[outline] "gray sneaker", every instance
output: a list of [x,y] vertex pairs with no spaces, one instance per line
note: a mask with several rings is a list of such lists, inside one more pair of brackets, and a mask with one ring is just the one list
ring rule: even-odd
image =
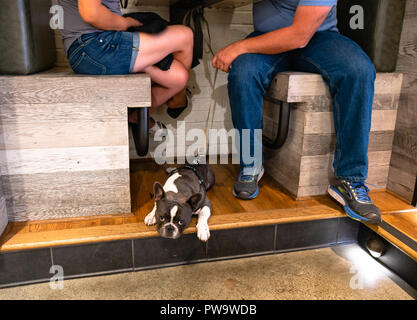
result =
[[328,192],[332,198],[342,205],[347,215],[355,220],[373,224],[380,224],[382,221],[380,210],[372,202],[368,193],[369,189],[363,181],[349,181],[338,178],[336,182],[328,187]]
[[257,197],[259,193],[259,188],[258,183],[261,179],[264,173],[263,167],[261,171],[258,175],[244,175],[242,169],[240,172],[235,182],[233,191],[233,195],[237,198],[247,200],[253,199]]

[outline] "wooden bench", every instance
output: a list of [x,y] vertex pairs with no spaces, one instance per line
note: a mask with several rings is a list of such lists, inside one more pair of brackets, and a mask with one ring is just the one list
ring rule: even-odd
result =
[[151,82],[149,77],[143,74],[123,76],[85,76],[77,75],[68,70],[54,69],[43,73],[27,76],[0,76],[0,174],[2,190],[0,206],[6,208],[9,221],[24,221],[108,214],[129,213],[131,209],[129,170],[129,151],[128,108],[138,108],[149,107],[151,103]]
[[[332,110],[332,101],[328,89],[320,75],[300,72],[285,72],[277,75],[270,88],[264,103],[264,135],[271,137],[276,130],[278,121],[276,116],[278,104],[271,101],[280,101],[291,103],[291,111],[288,138],[282,148],[278,150],[266,149],[265,154],[265,166],[268,173],[297,198],[325,194],[332,175],[332,165],[334,148],[336,139],[334,129]],[[402,74],[396,73],[378,73],[375,85],[375,97],[373,107],[372,127],[370,137],[369,154],[369,183],[375,185],[370,188],[386,188],[389,169],[396,118],[402,82]]]

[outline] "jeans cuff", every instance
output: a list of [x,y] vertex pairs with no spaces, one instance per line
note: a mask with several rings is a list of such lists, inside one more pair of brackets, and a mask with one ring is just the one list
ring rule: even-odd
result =
[[135,33],[132,33],[133,38],[132,49],[131,63],[130,64],[129,73],[133,73],[134,68],[139,51],[140,42],[139,33],[137,32],[133,32]]
[[251,176],[259,175],[263,168],[262,166],[258,167],[250,166],[248,167],[241,167],[242,173],[242,174],[246,176],[246,175]]

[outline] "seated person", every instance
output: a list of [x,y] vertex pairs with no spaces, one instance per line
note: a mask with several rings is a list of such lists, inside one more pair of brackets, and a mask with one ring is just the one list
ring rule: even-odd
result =
[[[212,62],[214,67],[229,73],[228,82],[228,89],[233,122],[236,129],[240,132],[241,148],[245,142],[253,155],[255,146],[262,145],[261,137],[255,134],[256,129],[262,129],[263,111],[263,96],[278,72],[293,70],[321,74],[330,91],[333,101],[334,122],[337,141],[333,164],[336,181],[328,189],[330,196],[343,205],[347,214],[354,219],[371,223],[380,223],[381,219],[380,211],[372,202],[368,194],[369,190],[365,184],[368,171],[368,157],[367,157],[376,72],[371,60],[356,43],[338,32],[336,10],[337,0],[264,0],[254,4],[254,32],[245,39],[232,43],[218,52]],[[262,159],[255,158],[250,164],[243,159],[241,150],[241,171],[235,182],[233,193],[237,197],[243,199],[254,199],[259,193],[258,183],[263,173]],[[245,128],[250,130],[249,141],[242,141],[242,132]]]
[[[77,73],[95,75],[116,75],[143,72],[147,73],[153,82],[152,91],[152,103],[149,113],[169,100],[169,108],[184,107],[186,100],[185,88],[188,80],[193,56],[193,31],[186,26],[178,25],[169,26],[159,34],[151,34],[140,32],[127,32],[128,28],[142,26],[139,21],[130,17],[123,17],[119,6],[119,0],[59,0],[59,4],[64,8],[64,28],[62,32],[64,46],[71,68]],[[165,71],[153,66],[170,54],[174,55],[174,59],[169,70]],[[152,134],[166,126],[150,118],[149,126]],[[135,123],[137,118],[136,114],[132,112],[129,116],[129,122]]]

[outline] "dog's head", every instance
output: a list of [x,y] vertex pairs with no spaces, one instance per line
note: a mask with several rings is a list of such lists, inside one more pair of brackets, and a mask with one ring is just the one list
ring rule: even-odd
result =
[[170,191],[168,196],[159,182],[155,182],[154,189],[156,208],[156,212],[155,217],[157,225],[157,229],[161,236],[165,238],[177,239],[181,236],[183,232],[190,224],[193,212],[197,209],[202,197],[202,193],[196,193],[186,200],[182,195],[171,192]]

